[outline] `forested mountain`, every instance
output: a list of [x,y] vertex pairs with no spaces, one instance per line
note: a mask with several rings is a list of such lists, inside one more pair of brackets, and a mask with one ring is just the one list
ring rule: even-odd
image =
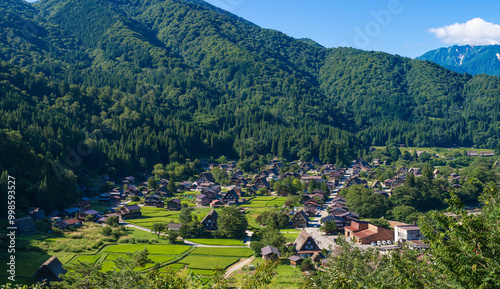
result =
[[[360,155],[372,144],[381,145],[387,142],[424,146],[472,146],[497,148],[500,129],[498,89],[500,78],[482,75],[474,77],[449,71],[432,63],[374,52],[366,52],[349,48],[327,49],[306,40],[297,40],[276,31],[264,29],[199,0],[42,0],[33,5],[20,0],[2,0],[0,4],[0,52],[1,72],[0,128],[17,131],[24,142],[44,161],[56,163],[65,172],[70,169],[80,178],[87,170],[121,176],[151,169],[153,165],[203,157],[224,155],[242,160],[256,168],[260,155],[273,154],[285,159],[295,159],[299,151],[305,149],[325,162],[343,164]],[[86,151],[77,156],[77,162],[70,160],[75,151]],[[31,194],[38,190],[39,183],[32,186]],[[58,178],[59,171],[55,170],[50,178]]]
[[436,63],[450,70],[462,73],[468,73],[473,75],[482,74],[486,74],[496,76],[500,76],[500,45],[474,46],[469,45],[459,46],[455,45],[450,47],[433,50],[428,52],[417,58],[423,60],[428,60]]

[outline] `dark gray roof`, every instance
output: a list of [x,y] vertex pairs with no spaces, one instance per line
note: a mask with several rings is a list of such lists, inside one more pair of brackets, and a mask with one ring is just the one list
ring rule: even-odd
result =
[[274,247],[270,246],[265,246],[267,247],[263,247],[261,250],[262,255],[264,256],[272,254],[279,255],[279,256],[281,255],[278,249]]
[[207,214],[201,221],[202,224],[207,218],[207,217],[212,216],[212,218],[217,219],[218,217],[218,216],[217,212],[213,209],[212,208],[208,214],[207,212]]
[[80,208],[77,208],[76,207],[72,208],[64,209],[64,210],[67,214],[71,214],[78,213],[80,210]]
[[129,210],[140,210],[141,208],[140,206],[136,205],[126,205],[125,208],[127,208]]
[[49,270],[52,273],[58,278],[62,275],[66,274],[67,270],[63,268],[63,266],[56,256],[52,256],[52,257],[48,259],[45,263],[44,262],[33,276],[34,279],[37,279],[37,277],[44,268]]
[[183,224],[179,223],[168,223],[167,226],[167,228],[172,229],[179,229],[181,228]]
[[85,214],[92,215],[96,215],[99,213],[97,211],[93,210],[88,210],[84,212]]
[[303,219],[307,222],[309,221],[309,218],[307,214],[302,210],[298,212],[295,214],[301,215]]
[[18,229],[18,230],[23,231],[36,231],[36,227],[31,217],[24,217],[24,218],[16,219],[15,222]]

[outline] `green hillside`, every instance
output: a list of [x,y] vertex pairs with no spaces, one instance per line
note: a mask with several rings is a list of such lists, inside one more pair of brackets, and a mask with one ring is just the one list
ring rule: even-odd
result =
[[[157,163],[183,162],[187,159],[225,156],[243,160],[246,169],[258,168],[262,163],[262,155],[273,154],[289,160],[297,159],[299,151],[308,152],[325,162],[344,165],[365,152],[370,145],[383,145],[387,142],[412,146],[458,146],[486,148],[499,148],[500,127],[498,90],[500,79],[494,76],[457,74],[432,63],[376,52],[368,52],[347,48],[327,49],[306,40],[297,40],[277,31],[262,29],[249,22],[201,1],[167,0],[42,0],[33,5],[19,0],[5,0],[0,3],[0,48],[1,72],[0,128],[18,131],[22,139],[36,155],[72,171],[80,178],[89,173],[110,173],[116,177],[149,170]],[[67,158],[83,146],[91,149],[74,162]]]

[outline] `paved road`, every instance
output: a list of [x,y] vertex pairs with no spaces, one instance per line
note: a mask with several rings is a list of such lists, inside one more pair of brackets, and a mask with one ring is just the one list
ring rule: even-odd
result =
[[[185,239],[183,239],[184,243],[187,245],[195,247],[203,247],[222,248],[240,248],[244,246],[226,246],[208,245],[200,244],[189,241]],[[153,234],[152,230],[148,228],[139,226],[133,224],[127,223],[120,223],[126,227],[131,227],[148,232],[152,233]],[[250,242],[250,238],[248,238],[247,247],[249,247]],[[165,236],[169,235],[161,232],[160,234],[160,235]]]

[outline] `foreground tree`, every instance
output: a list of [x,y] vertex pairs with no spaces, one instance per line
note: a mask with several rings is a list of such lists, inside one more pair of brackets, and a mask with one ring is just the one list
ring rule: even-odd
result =
[[394,251],[389,255],[382,255],[374,248],[362,250],[341,238],[337,239],[339,245],[328,259],[328,266],[316,276],[311,277],[303,284],[303,288],[454,288],[480,288],[487,289],[500,288],[500,259],[497,255],[500,251],[500,197],[496,186],[493,182],[484,191],[480,198],[483,205],[482,212],[478,214],[468,214],[458,196],[452,192],[450,200],[446,200],[450,207],[447,213],[434,211],[429,213],[419,221],[420,228],[430,246],[430,250],[424,253],[404,248],[398,251]]
[[496,185],[492,183],[485,188],[480,199],[483,205],[482,214],[468,214],[456,193],[451,193],[451,199],[447,200],[452,214],[445,214],[441,212],[431,212],[419,224],[430,245],[435,261],[436,267],[441,270],[458,288],[500,288],[500,260],[499,256],[500,250],[500,196]]
[[261,288],[277,288],[270,285],[274,278],[276,274],[276,269],[280,262],[278,261],[274,262],[270,260],[266,260],[257,266],[253,274],[243,274],[238,276],[235,281],[237,288],[254,289]]
[[426,259],[419,259],[419,254],[415,251],[407,250],[399,252],[397,250],[389,255],[380,255],[378,249],[373,248],[363,249],[355,246],[341,237],[337,239],[338,248],[336,247],[334,253],[329,256],[327,266],[321,270],[317,271],[317,275],[307,278],[301,288],[405,288],[447,288],[439,279],[438,272],[430,269]]

